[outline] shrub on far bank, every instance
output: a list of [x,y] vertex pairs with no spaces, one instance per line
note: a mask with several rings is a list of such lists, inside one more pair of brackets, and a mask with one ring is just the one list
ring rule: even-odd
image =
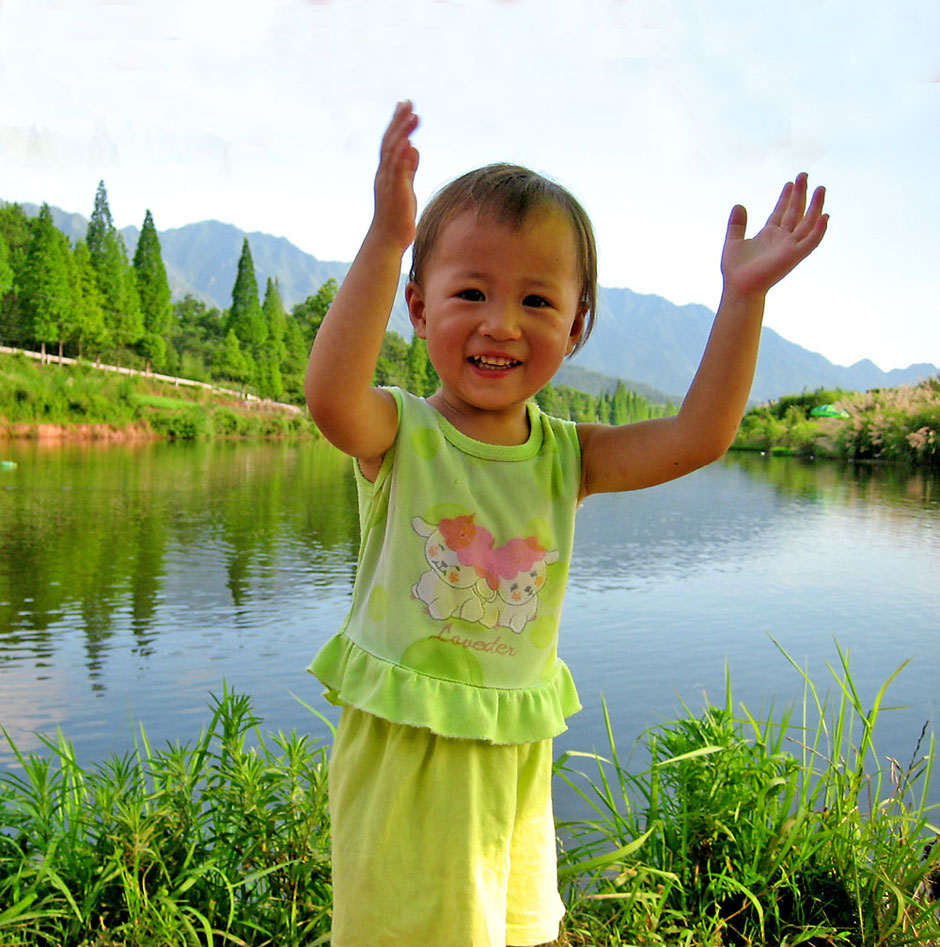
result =
[[[733,447],[737,449],[783,452],[843,459],[900,462],[924,466],[940,467],[940,375],[913,386],[873,390],[863,394],[823,390],[782,399],[752,409],[744,416]],[[827,403],[848,413],[848,418],[816,418],[811,415],[813,408]]]

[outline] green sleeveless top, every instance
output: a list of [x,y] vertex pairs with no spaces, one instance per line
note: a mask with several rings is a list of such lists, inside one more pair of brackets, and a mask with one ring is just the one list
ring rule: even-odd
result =
[[490,445],[466,437],[424,400],[392,388],[398,407],[400,428],[373,484],[365,479],[356,465],[361,541],[352,605],[342,629],[320,650],[308,669],[325,684],[330,701],[351,705],[394,722],[426,728],[446,737],[481,739],[500,744],[523,743],[552,737],[566,730],[565,717],[581,709],[569,668],[557,657],[558,630],[569,567],[581,475],[577,425],[546,415],[529,403],[530,437],[519,446]]

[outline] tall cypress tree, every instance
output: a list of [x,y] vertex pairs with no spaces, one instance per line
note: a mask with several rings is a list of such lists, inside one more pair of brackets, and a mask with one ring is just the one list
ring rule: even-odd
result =
[[284,396],[283,367],[285,359],[285,347],[286,317],[277,281],[268,276],[262,311],[266,327],[267,341],[262,344],[257,359],[259,372],[258,387],[261,396],[279,400]]
[[107,327],[117,350],[117,360],[119,364],[123,348],[136,342],[143,333],[143,322],[134,274],[127,258],[126,248],[123,239],[114,226],[109,207],[104,182],[100,181],[97,189],[93,213],[89,223],[86,240],[96,274]]
[[28,319],[23,306],[21,296],[22,283],[30,241],[32,236],[29,219],[19,204],[12,203],[0,206],[0,233],[9,251],[9,263],[12,270],[13,282],[5,294],[0,294],[0,335],[7,343],[15,345],[24,343],[28,337]]
[[11,253],[8,244],[0,231],[0,299],[13,289],[14,283],[14,276],[11,258]]
[[89,250],[86,242],[79,240],[73,251],[75,285],[73,289],[75,334],[79,359],[89,353],[99,358],[108,340],[101,297]]
[[225,328],[226,333],[230,330],[234,330],[237,338],[252,350],[265,342],[268,334],[260,303],[256,277],[248,239],[245,237],[240,257],[237,275],[233,290],[233,301]]
[[66,239],[55,227],[48,204],[43,204],[39,214],[32,223],[32,237],[29,246],[23,279],[24,308],[29,319],[29,335],[41,345],[43,362],[45,361],[46,345],[61,341],[66,332],[65,322],[71,309],[72,297],[65,253]]
[[150,210],[147,209],[133,261],[144,331],[137,346],[145,359],[148,373],[152,363],[161,368],[165,366],[166,352],[165,336],[173,317],[171,297],[159,240]]

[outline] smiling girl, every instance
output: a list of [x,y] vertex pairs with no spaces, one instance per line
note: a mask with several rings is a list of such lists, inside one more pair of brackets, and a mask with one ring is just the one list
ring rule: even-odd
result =
[[[417,152],[409,139],[418,122],[409,102],[399,103],[382,143],[372,225],[318,333],[307,370],[306,397],[312,415],[325,437],[354,458],[362,539],[349,617],[309,666],[343,710],[330,767],[334,899],[333,946],[490,947],[534,945],[556,940],[563,909],[557,890],[551,792],[552,741],[580,705],[570,674],[556,651],[577,506],[592,493],[643,488],[684,475],[720,457],[733,439],[750,391],[766,292],[818,246],[826,230],[822,188],[807,202],[806,175],[786,185],[763,230],[746,240],[744,207],[732,209],[722,255],[723,295],[700,367],[677,416],[627,425],[576,424],[544,415],[531,400],[589,335],[596,308],[596,254],[590,221],[567,190],[523,167],[496,164],[464,175],[435,195],[415,227]],[[371,383],[398,283],[403,253],[415,243],[406,299],[415,333],[424,339],[441,384],[427,400]]]

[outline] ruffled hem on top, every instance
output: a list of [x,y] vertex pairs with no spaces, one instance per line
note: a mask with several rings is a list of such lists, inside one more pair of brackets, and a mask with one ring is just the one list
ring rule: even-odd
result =
[[567,729],[566,718],[579,711],[581,706],[573,679],[565,663],[558,659],[553,674],[548,680],[529,688],[497,688],[476,686],[429,676],[384,660],[368,652],[339,632],[327,642],[307,669],[326,686],[325,698],[336,705],[349,705],[395,723],[426,728],[443,737],[484,740],[496,744],[522,744],[555,737]]

